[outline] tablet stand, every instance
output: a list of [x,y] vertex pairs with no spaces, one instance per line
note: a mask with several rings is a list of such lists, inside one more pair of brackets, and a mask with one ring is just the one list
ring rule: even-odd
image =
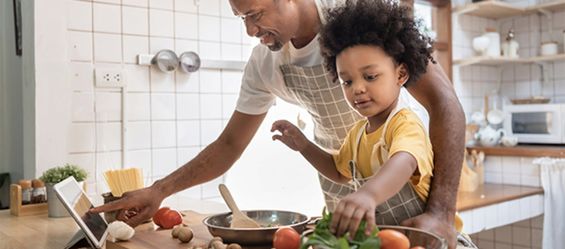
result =
[[67,244],[64,248],[65,249],[75,249],[84,248],[97,249],[94,245],[90,240],[84,233],[81,229],[75,233],[75,234]]

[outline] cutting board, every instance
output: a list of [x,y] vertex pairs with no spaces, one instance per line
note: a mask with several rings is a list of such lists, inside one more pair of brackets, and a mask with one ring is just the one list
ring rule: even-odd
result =
[[182,211],[184,223],[188,225],[193,230],[194,238],[188,243],[182,243],[177,239],[172,238],[171,233],[172,229],[163,230],[161,229],[155,229],[156,227],[152,222],[136,227],[136,232],[134,237],[128,241],[118,242],[113,242],[107,241],[106,245],[106,249],[144,249],[165,248],[169,249],[199,247],[206,249],[208,244],[212,237],[207,228],[202,222],[202,221],[207,215],[202,214],[191,211]]

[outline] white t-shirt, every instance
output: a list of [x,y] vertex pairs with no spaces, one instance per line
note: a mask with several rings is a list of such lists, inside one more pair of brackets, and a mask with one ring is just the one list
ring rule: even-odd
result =
[[[282,49],[275,52],[269,50],[267,46],[260,44],[255,47],[245,68],[242,80],[242,85],[236,107],[236,110],[242,113],[256,115],[266,113],[275,102],[276,96],[292,104],[298,105],[298,102],[286,87],[282,73],[280,69],[280,65],[289,63],[293,65],[302,67],[315,66],[323,64],[323,58],[321,54],[317,35],[311,42],[304,47],[299,49],[295,48],[291,42],[288,43],[288,50]],[[407,98],[413,111],[419,115],[427,129],[429,119],[424,108],[403,88],[400,93],[401,98]],[[335,7],[344,2],[341,0],[315,0],[320,20],[325,23],[322,10]],[[290,58],[284,56],[288,51]]]

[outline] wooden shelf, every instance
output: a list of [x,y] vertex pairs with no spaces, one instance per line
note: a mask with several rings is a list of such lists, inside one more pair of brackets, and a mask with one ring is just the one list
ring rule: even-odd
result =
[[524,8],[516,7],[510,4],[503,2],[492,0],[469,4],[464,6],[458,7],[453,10],[453,14],[465,14],[493,19],[497,19],[514,16],[520,15],[526,12]]
[[480,56],[462,59],[454,60],[454,65],[462,66],[477,65],[481,65],[498,66],[506,64],[528,64],[537,63],[552,62],[556,61],[565,60],[565,54],[556,54],[558,55],[540,56],[528,58],[510,58],[498,57]]
[[511,4],[495,0],[488,0],[475,3],[468,4],[463,6],[454,8],[453,11],[454,14],[465,14],[487,18],[492,19],[498,19],[515,16],[526,14],[532,14],[542,10],[552,12],[560,11],[565,9],[565,0],[558,0],[553,2],[545,3],[540,4],[529,7],[517,7]]
[[516,185],[494,184],[490,184],[486,184],[480,185],[478,189],[472,192],[459,192],[457,198],[456,208],[459,212],[472,209],[508,201],[539,194],[543,194],[543,189],[540,187],[529,187]]
[[545,145],[547,146],[529,145],[519,145],[514,147],[482,147],[478,146],[474,147],[467,147],[467,150],[471,151],[472,150],[483,151],[486,155],[501,156],[509,156],[532,157],[545,157],[543,156],[552,157],[565,157],[565,146],[553,146]]

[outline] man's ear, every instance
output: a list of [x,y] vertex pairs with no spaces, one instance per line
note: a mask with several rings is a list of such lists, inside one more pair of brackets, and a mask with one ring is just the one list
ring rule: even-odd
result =
[[397,68],[397,74],[398,78],[397,82],[399,86],[403,86],[409,79],[409,73],[407,68],[405,64],[400,64]]

